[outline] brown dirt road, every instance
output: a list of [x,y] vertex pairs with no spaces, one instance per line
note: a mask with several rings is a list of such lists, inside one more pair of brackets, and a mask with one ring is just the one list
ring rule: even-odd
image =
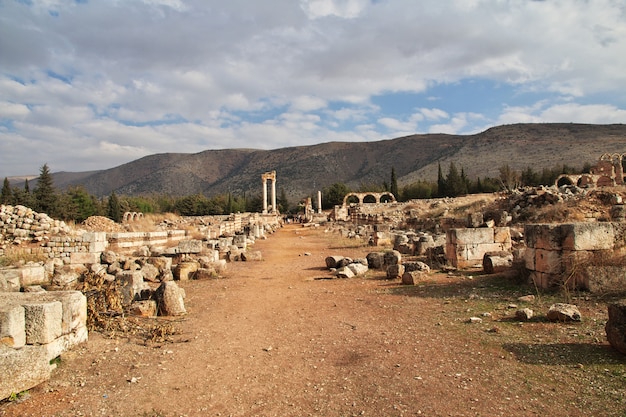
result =
[[[175,336],[175,343],[139,343],[136,339],[123,336],[111,338],[92,332],[88,344],[64,355],[51,380],[32,390],[24,401],[0,404],[0,416],[354,416],[512,416],[543,415],[560,416],[617,415],[625,409],[623,393],[614,389],[613,379],[626,376],[624,364],[599,337],[602,309],[582,306],[585,315],[598,322],[583,337],[573,335],[573,328],[537,322],[526,324],[528,343],[518,338],[517,325],[507,322],[506,300],[490,301],[489,282],[478,277],[435,275],[426,287],[407,287],[382,279],[382,272],[370,272],[365,278],[327,280],[324,258],[333,254],[363,258],[372,248],[347,248],[335,234],[291,224],[253,246],[264,255],[264,262],[230,263],[225,279],[184,282],[188,315],[175,322],[181,333]],[[606,359],[567,360],[558,353],[569,346],[590,358],[601,357]],[[466,319],[486,311],[483,324],[466,324]],[[596,367],[610,368],[610,376],[597,376]],[[535,346],[540,352],[534,355],[527,352]]]

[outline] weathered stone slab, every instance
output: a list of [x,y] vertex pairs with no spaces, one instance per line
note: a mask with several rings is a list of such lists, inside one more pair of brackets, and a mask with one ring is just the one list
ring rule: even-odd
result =
[[246,251],[241,253],[241,260],[244,261],[262,261],[263,259],[261,251]]
[[19,292],[21,287],[20,280],[20,274],[18,268],[2,268],[0,271],[0,292]]
[[175,280],[186,281],[192,279],[196,271],[200,268],[200,264],[195,261],[190,261],[188,262],[182,262],[177,265],[173,272]]
[[0,343],[0,367],[2,374],[0,378],[0,400],[8,398],[14,393],[18,393],[32,388],[44,382],[49,379],[53,368],[50,364],[45,348],[40,346],[25,346],[20,349],[15,349],[5,346]]
[[46,344],[51,342],[62,335],[62,320],[63,312],[61,302],[57,301],[44,302],[24,304],[25,325],[26,343],[30,345],[41,344]]
[[562,224],[561,226],[563,241],[562,245],[563,249],[572,250],[608,250],[614,248],[615,234],[612,223],[600,222],[582,223]]
[[562,250],[562,230],[559,225],[551,224],[526,224],[524,230],[525,237],[527,246],[531,248],[549,250]]
[[415,285],[421,281],[423,281],[426,276],[427,278],[427,273],[423,271],[418,270],[414,270],[412,271],[405,271],[402,275],[402,284],[405,285]]
[[479,244],[486,243],[484,244],[494,243],[494,228],[466,228],[464,229],[449,229],[447,232],[447,242],[456,245],[475,244]]
[[553,250],[535,249],[535,271],[551,274],[559,274],[563,272],[562,255],[560,251]]
[[25,315],[24,308],[20,305],[4,305],[0,304],[0,344],[3,344],[13,348],[20,348],[26,344],[25,323]]

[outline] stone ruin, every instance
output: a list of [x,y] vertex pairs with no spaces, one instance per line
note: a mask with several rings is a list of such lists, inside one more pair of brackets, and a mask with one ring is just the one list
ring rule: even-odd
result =
[[175,316],[185,314],[184,291],[176,282],[197,279],[217,278],[230,261],[252,261],[261,259],[261,253],[250,249],[256,239],[263,239],[281,225],[278,216],[264,216],[254,213],[184,219],[185,224],[164,224],[164,230],[151,232],[94,232],[75,230],[60,222],[22,206],[4,206],[0,207],[0,255],[18,254],[22,256],[43,259],[0,269],[0,367],[7,378],[0,378],[0,400],[33,387],[49,378],[56,358],[63,352],[87,340],[87,312],[88,298],[79,290],[86,277],[97,276],[101,282],[110,283],[119,288],[124,314],[146,317],[161,315]]
[[[327,231],[338,233],[345,238],[360,239],[375,247],[392,247],[392,249],[370,253],[365,260],[353,260],[336,255],[326,260],[327,267],[339,278],[362,275],[370,269],[383,269],[387,279],[399,279],[404,285],[414,285],[425,279],[432,269],[448,270],[481,268],[487,274],[502,273],[527,280],[538,289],[562,288],[569,290],[575,289],[604,294],[625,292],[626,286],[626,208],[620,193],[596,189],[588,184],[583,188],[569,184],[559,186],[519,189],[502,196],[495,205],[482,209],[467,209],[464,217],[450,217],[446,207],[454,200],[448,199],[435,199],[425,202],[432,208],[440,207],[443,215],[437,218],[424,218],[422,210],[411,208],[412,202],[405,203],[372,201],[368,203],[360,196],[358,203],[345,204],[335,207],[333,218],[336,222],[326,224]],[[539,210],[562,203],[576,204],[589,199],[596,199],[603,204],[586,207],[577,215],[583,217],[583,221],[559,223],[535,223],[522,221]],[[610,317],[606,327],[607,337],[611,345],[622,352],[626,352],[626,309],[623,302],[609,306]],[[595,171],[595,185],[607,185],[624,184],[624,174],[621,165],[622,157],[603,156]],[[575,305],[557,304],[552,307],[546,316],[547,320],[566,321],[579,321],[581,316]],[[517,316],[531,318],[533,312],[519,310]]]

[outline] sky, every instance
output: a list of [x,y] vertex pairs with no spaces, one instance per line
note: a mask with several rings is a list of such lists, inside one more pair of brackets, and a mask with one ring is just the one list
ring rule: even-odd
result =
[[109,169],[151,154],[172,152],[193,153],[211,149],[241,148],[272,149],[337,141],[374,141],[421,133],[473,134],[497,125],[526,122],[626,123],[626,2],[620,0],[75,0],[0,0],[0,177],[38,174],[45,163],[52,172]]

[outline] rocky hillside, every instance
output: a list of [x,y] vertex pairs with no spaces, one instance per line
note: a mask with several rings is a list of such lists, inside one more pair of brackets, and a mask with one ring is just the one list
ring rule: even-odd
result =
[[229,191],[239,194],[257,195],[261,193],[261,173],[273,170],[277,171],[277,188],[284,189],[290,199],[298,199],[335,182],[343,182],[355,188],[362,184],[379,184],[390,179],[391,167],[395,168],[400,186],[420,179],[436,180],[438,163],[446,172],[451,161],[463,168],[470,178],[491,176],[496,177],[500,166],[507,164],[519,171],[531,165],[537,171],[563,164],[581,168],[586,162],[593,163],[605,152],[626,153],[626,125],[542,124],[517,124],[495,127],[474,135],[423,134],[372,142],[329,142],[315,145],[268,150],[241,149],[209,150],[194,154],[172,153],[151,155],[111,169],[86,173],[54,173],[55,185],[60,188],[82,184],[90,193],[100,196],[108,195],[113,191],[119,194],[136,195],[154,193],[166,193],[172,195],[185,195],[197,193],[212,195]]

